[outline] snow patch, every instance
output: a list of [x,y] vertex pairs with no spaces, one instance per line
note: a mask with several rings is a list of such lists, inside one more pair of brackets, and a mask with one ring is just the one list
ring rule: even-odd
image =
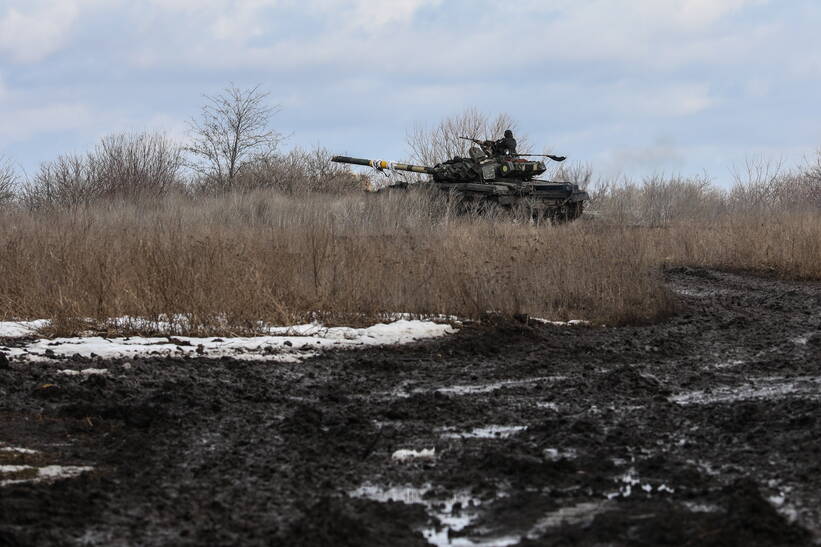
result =
[[300,362],[324,350],[404,344],[426,339],[440,337],[457,332],[451,325],[425,321],[400,320],[387,324],[378,324],[365,328],[335,327],[330,328],[315,324],[270,328],[272,335],[253,337],[132,337],[106,338],[97,336],[38,340],[24,346],[10,349],[8,356],[17,360],[39,361],[70,357],[77,355],[87,358],[98,357],[102,359],[131,358],[152,356],[205,357],[211,358],[230,357],[238,359],[289,362]]
[[49,325],[51,321],[45,320],[35,320],[33,321],[22,321],[18,322],[0,321],[0,338],[22,338],[32,336],[40,329]]
[[431,449],[414,450],[410,449],[402,449],[395,451],[392,455],[392,459],[396,461],[403,462],[414,460],[435,460],[436,456],[435,451],[435,447]]
[[698,404],[729,403],[747,400],[762,399],[778,399],[793,396],[801,398],[818,399],[821,395],[821,377],[813,377],[808,376],[791,378],[777,377],[760,378],[750,385],[721,387],[707,391],[703,390],[680,393],[670,397],[670,401],[683,405]]
[[682,503],[690,512],[697,513],[717,513],[722,511],[721,507],[715,504],[703,503],[699,503],[686,501]]
[[58,371],[58,374],[61,374],[71,376],[76,376],[103,375],[108,374],[108,369],[103,369],[87,368],[89,369],[77,370],[67,369]]
[[540,377],[527,379],[502,381],[488,384],[468,385],[458,385],[436,389],[435,391],[443,394],[464,395],[487,393],[503,388],[520,386],[540,382],[556,382],[566,380],[567,376],[550,376],[546,377]]
[[70,466],[51,465],[39,468],[38,473],[40,478],[45,479],[50,479],[71,478],[93,470],[95,468],[88,466]]
[[31,455],[39,453],[39,451],[31,449],[24,448],[5,445],[0,445],[0,452],[12,453],[28,455]]
[[606,494],[607,500],[612,500],[618,498],[626,498],[632,495],[635,487],[636,491],[642,491],[650,495],[654,490],[659,493],[665,493],[672,494],[676,491],[664,483],[656,487],[649,483],[643,483],[638,476],[635,468],[631,468],[623,475],[615,480],[621,484],[618,491]]
[[442,438],[461,439],[500,439],[507,438],[519,432],[527,429],[527,426],[507,426],[491,425],[474,429],[473,430],[460,432],[446,432],[442,434]]
[[4,474],[11,474],[23,472],[31,472],[36,470],[36,474],[29,478],[0,480],[0,487],[14,484],[43,482],[61,479],[65,479],[74,478],[82,474],[93,470],[93,467],[85,466],[68,466],[52,465],[41,467],[37,467],[26,465],[0,465],[0,477]]
[[564,524],[573,525],[582,524],[583,526],[592,522],[595,516],[603,512],[610,506],[610,502],[585,502],[573,506],[563,507],[547,515],[535,525],[533,530],[527,535],[534,539],[549,529],[558,527]]
[[556,326],[586,326],[591,324],[591,322],[586,320],[555,321],[539,318],[532,318],[532,320],[540,323],[545,324]]
[[571,448],[563,450],[558,449],[554,448],[547,448],[543,450],[544,457],[551,461],[556,462],[567,459],[573,459],[577,457],[577,453],[576,450]]

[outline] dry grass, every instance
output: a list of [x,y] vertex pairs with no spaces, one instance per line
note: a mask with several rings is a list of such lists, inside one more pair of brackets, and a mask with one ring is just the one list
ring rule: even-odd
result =
[[670,312],[673,300],[661,283],[663,267],[682,264],[772,272],[790,278],[821,280],[821,216],[817,210],[772,219],[748,213],[721,212],[709,220],[667,219],[665,225],[638,226],[603,216],[565,226],[535,226],[509,218],[454,217],[445,199],[419,191],[331,196],[316,194],[288,196],[267,191],[211,197],[105,202],[47,214],[16,209],[0,212],[0,319],[51,318],[55,333],[70,334],[89,327],[104,328],[111,317],[131,316],[152,319],[156,325],[125,326],[125,330],[209,334],[251,333],[259,330],[261,322],[284,324],[315,319],[347,323],[380,318],[399,311],[424,316],[443,314],[475,318],[488,311],[509,315],[521,313],[558,320],[581,318],[610,324],[650,320]]
[[423,315],[448,314],[474,318],[489,310],[505,314],[523,313],[560,319],[586,317],[609,322],[650,318],[668,309],[669,300],[660,285],[651,245],[620,231],[598,234],[581,225],[539,228],[510,221],[448,216],[447,204],[422,192],[336,198],[314,195],[292,199],[273,194],[238,195],[194,201],[113,204],[46,216],[12,211],[0,217],[0,308],[6,318],[52,318],[62,333],[81,329],[78,317],[102,323],[110,317],[129,316],[159,319],[186,316],[174,329],[205,333],[254,331],[260,321],[282,324],[318,317],[330,321],[373,318],[400,311]]
[[776,275],[783,278],[802,280],[821,280],[821,214],[817,212],[797,212],[780,218],[766,217],[749,214],[731,215],[711,224],[691,223],[680,223],[668,229],[663,248],[667,255],[666,261],[676,264],[696,265],[729,270],[742,270]]

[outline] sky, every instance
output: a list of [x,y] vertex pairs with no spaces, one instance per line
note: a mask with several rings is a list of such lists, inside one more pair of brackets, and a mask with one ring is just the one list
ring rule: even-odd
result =
[[272,122],[275,129],[288,136],[283,148],[320,145],[336,153],[392,160],[407,159],[406,133],[416,125],[431,126],[472,106],[490,115],[509,113],[532,144],[589,164],[600,177],[705,174],[724,185],[747,160],[762,156],[794,166],[815,155],[821,143],[821,1],[807,0],[390,0],[0,0],[0,151],[28,175],[59,153],[84,152],[105,134],[157,130],[183,142],[187,137],[187,121],[197,115],[206,94],[214,94],[232,84],[242,88],[259,85],[281,109]]

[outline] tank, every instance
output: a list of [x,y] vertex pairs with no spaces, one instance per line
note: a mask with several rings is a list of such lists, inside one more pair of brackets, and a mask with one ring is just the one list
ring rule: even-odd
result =
[[459,196],[466,209],[477,207],[482,208],[492,205],[508,208],[523,206],[529,209],[535,218],[548,218],[558,221],[571,221],[581,217],[588,194],[573,183],[543,180],[536,178],[547,171],[544,161],[529,158],[543,157],[556,161],[564,161],[564,157],[548,155],[530,155],[524,154],[503,156],[493,154],[492,142],[469,139],[478,145],[470,149],[468,158],[456,157],[431,167],[379,160],[373,160],[343,156],[333,156],[333,162],[371,167],[380,171],[400,171],[428,175],[431,183],[444,192],[452,192]]

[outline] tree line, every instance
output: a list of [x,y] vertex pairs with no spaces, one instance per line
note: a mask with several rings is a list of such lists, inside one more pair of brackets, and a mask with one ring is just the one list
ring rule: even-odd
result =
[[364,180],[345,166],[330,162],[331,153],[323,148],[281,150],[282,135],[272,128],[273,117],[280,109],[267,103],[268,95],[257,87],[241,89],[232,85],[216,95],[206,95],[199,117],[189,120],[190,140],[185,145],[157,132],[124,133],[105,136],[85,154],[64,154],[43,163],[31,177],[20,177],[10,160],[0,156],[0,204],[14,203],[31,210],[59,207],[73,207],[104,199],[137,199],[162,197],[173,193],[195,195],[259,189],[272,189],[288,193],[312,192],[341,193],[361,189]]

